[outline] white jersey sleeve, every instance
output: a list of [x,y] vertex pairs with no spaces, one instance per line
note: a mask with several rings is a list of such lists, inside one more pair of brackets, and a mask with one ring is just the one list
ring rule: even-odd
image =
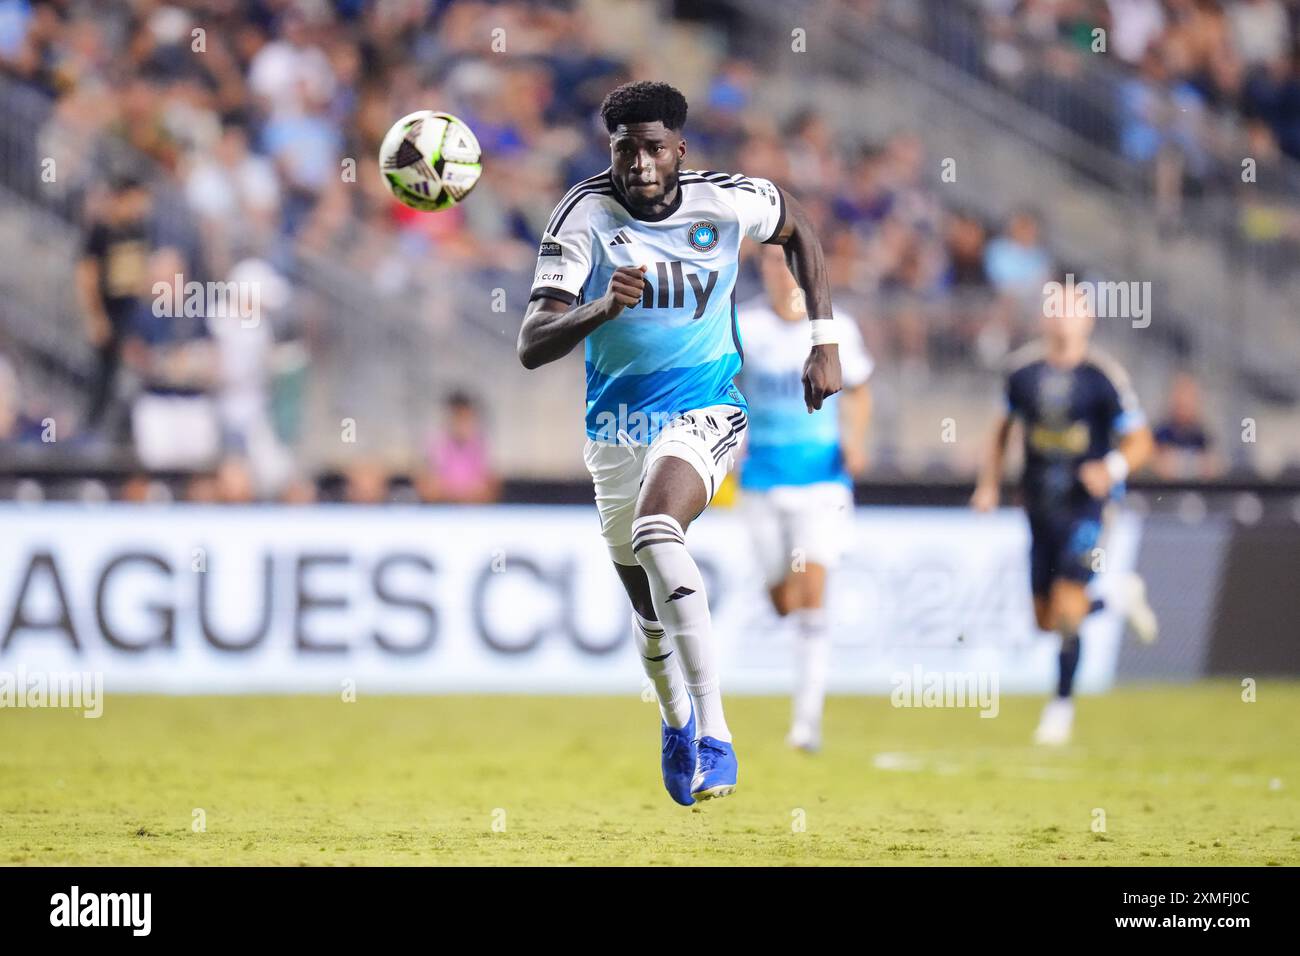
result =
[[842,381],[845,388],[853,388],[864,385],[874,370],[874,362],[863,342],[857,322],[852,318],[837,311],[833,313],[839,340],[839,352],[842,374]]
[[769,180],[761,178],[749,178],[737,174],[717,183],[728,195],[736,212],[742,234],[758,242],[766,243],[773,239],[783,226],[786,214],[784,198],[777,186]]
[[562,200],[553,213],[541,240],[530,298],[536,298],[542,290],[559,291],[570,296],[570,304],[580,296],[592,267],[592,239],[588,220],[593,203],[583,201],[590,193],[574,189]]

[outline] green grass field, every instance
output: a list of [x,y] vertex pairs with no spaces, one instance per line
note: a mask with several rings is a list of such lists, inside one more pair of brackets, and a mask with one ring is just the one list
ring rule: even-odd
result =
[[[659,781],[657,711],[636,699],[523,697],[362,697],[354,703],[315,697],[108,697],[100,720],[61,710],[0,710],[0,864],[1153,864],[1295,864],[1300,861],[1300,685],[1264,681],[1255,703],[1243,703],[1233,682],[1128,690],[1080,701],[1075,745],[1051,752],[1027,744],[1042,700],[1004,697],[997,719],[981,719],[975,710],[893,709],[886,698],[833,698],[828,709],[826,750],[813,758],[783,748],[787,702],[777,698],[735,698],[727,705],[741,763],[740,787],[735,796],[687,809],[671,803]],[[1105,832],[1094,831],[1097,810],[1104,811]],[[203,812],[206,830],[195,830],[196,809]]]

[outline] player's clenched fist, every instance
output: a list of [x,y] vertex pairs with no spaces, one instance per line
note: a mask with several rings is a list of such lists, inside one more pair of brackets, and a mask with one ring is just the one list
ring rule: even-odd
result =
[[1111,476],[1105,462],[1099,458],[1082,462],[1078,468],[1078,476],[1080,481],[1091,496],[1098,499],[1105,499],[1109,494],[1113,484]]
[[619,267],[611,277],[606,295],[611,301],[610,318],[616,316],[625,308],[632,307],[641,301],[645,283],[644,274],[647,270],[646,265]]
[[833,344],[814,345],[804,366],[802,378],[806,406],[809,413],[821,408],[825,399],[840,391],[842,387],[842,375],[838,350],[838,346]]

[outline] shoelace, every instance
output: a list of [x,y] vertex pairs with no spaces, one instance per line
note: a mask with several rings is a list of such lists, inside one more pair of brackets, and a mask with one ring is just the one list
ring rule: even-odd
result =
[[[665,742],[663,753],[668,756],[672,755],[680,749],[689,754],[689,745],[690,741],[685,739],[679,732],[673,734],[669,734]],[[685,746],[682,745],[685,740]]]
[[721,749],[705,743],[701,742],[697,744],[698,760],[701,770],[711,770],[716,762],[721,758],[725,756],[725,751]]

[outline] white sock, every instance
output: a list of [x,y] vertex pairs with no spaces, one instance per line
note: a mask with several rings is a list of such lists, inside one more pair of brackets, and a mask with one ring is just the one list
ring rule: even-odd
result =
[[669,515],[642,516],[634,521],[632,544],[637,560],[647,573],[656,612],[675,648],[687,690],[695,707],[697,737],[708,736],[728,743],[732,738],[724,717],[711,630],[711,619],[701,573],[686,548],[680,524]]
[[793,704],[793,720],[795,727],[820,732],[823,712],[830,650],[830,640],[826,611],[822,608],[796,610],[793,614],[796,626],[795,643],[795,668],[796,680]]
[[672,640],[668,638],[659,622],[645,619],[633,611],[633,633],[645,674],[654,686],[662,719],[670,726],[676,728],[684,727],[690,719],[690,703],[684,680],[675,655]]

